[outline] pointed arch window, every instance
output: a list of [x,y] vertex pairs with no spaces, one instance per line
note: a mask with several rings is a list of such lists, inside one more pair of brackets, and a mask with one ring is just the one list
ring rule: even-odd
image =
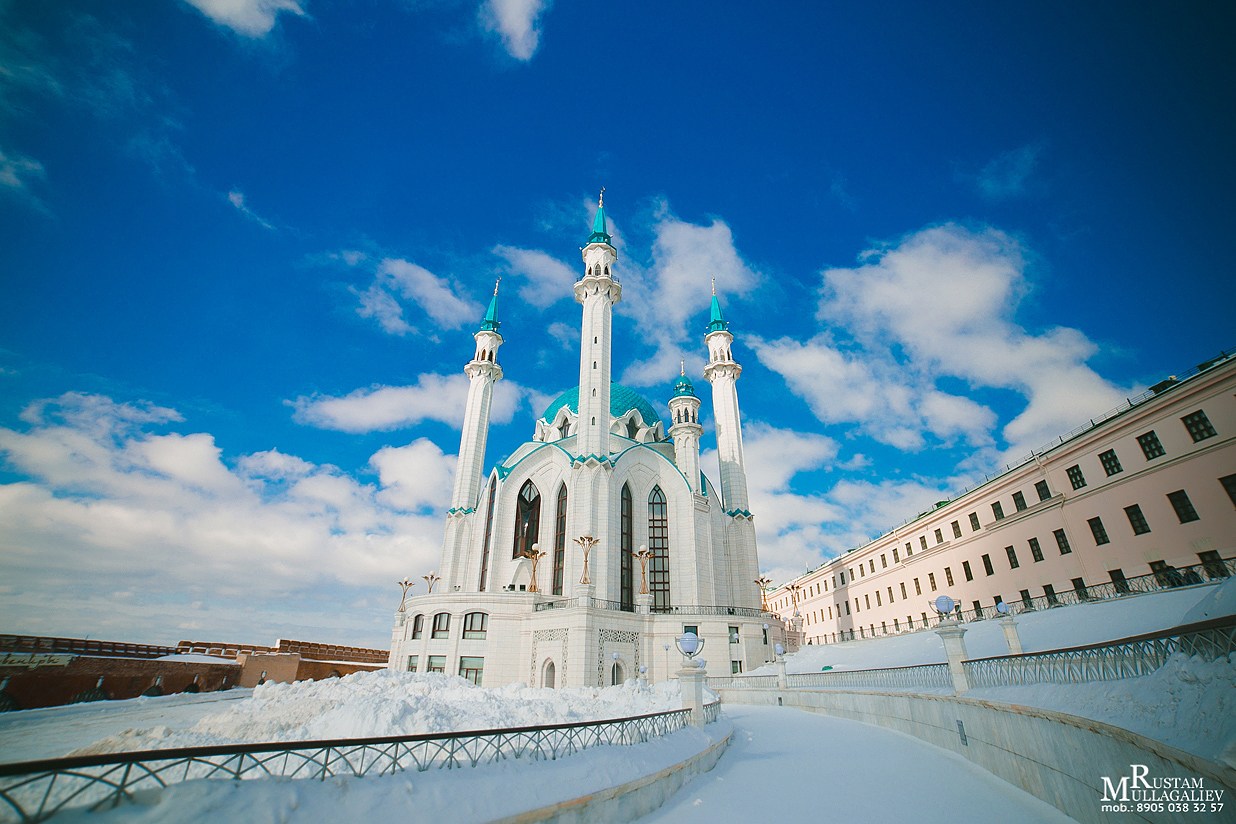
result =
[[482,592],[486,591],[487,581],[487,575],[491,545],[493,517],[495,504],[496,478],[490,480],[486,515],[479,585],[478,589]]
[[629,438],[633,440],[637,439],[639,431],[639,425],[633,416],[628,420],[627,427],[627,434]]
[[653,610],[668,610],[671,605],[670,600],[669,546],[668,535],[668,511],[666,499],[661,489],[656,485],[650,494],[648,501],[648,518],[649,538],[648,545],[651,556],[649,560],[649,586],[653,599]]
[[533,543],[538,542],[541,498],[536,486],[529,480],[521,487],[517,502],[512,559],[531,553]]
[[563,586],[565,559],[565,542],[568,495],[566,485],[562,484],[559,488],[556,501],[553,555],[552,595],[563,595]]
[[620,496],[620,598],[621,610],[634,611],[633,566],[633,501],[631,492],[628,484],[623,484]]

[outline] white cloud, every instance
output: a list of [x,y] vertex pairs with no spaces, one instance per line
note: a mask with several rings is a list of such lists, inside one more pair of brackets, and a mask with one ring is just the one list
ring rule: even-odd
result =
[[[456,375],[422,374],[412,386],[377,386],[356,390],[343,397],[316,396],[299,398],[289,403],[295,408],[294,417],[298,422],[322,428],[355,433],[404,428],[426,420],[438,421],[457,428],[461,425],[469,387],[468,379],[461,373]],[[506,423],[512,419],[526,391],[517,384],[504,380],[495,385],[490,414],[491,423]]]
[[519,296],[528,304],[544,309],[557,302],[573,297],[573,285],[578,277],[575,270],[544,252],[500,245],[493,248],[493,253],[504,260],[506,271],[525,281],[518,291]]
[[273,230],[274,226],[268,221],[257,214],[247,205],[245,195],[241,192],[237,190],[232,190],[226,195],[228,202],[242,214],[264,228]]
[[1040,147],[1036,145],[1027,145],[1001,154],[984,165],[975,181],[979,191],[984,197],[994,200],[1008,199],[1025,194],[1030,188],[1040,152]]
[[385,447],[371,457],[370,465],[378,472],[382,488],[379,499],[388,505],[407,511],[434,511],[449,502],[457,460],[456,456],[444,454],[432,441],[422,438],[404,447]]
[[484,0],[480,8],[479,19],[483,29],[500,37],[506,50],[511,57],[525,62],[530,60],[538,48],[541,33],[540,17],[551,5],[549,0]]
[[44,175],[44,168],[42,164],[34,159],[18,154],[10,154],[0,149],[0,186],[17,191],[28,192],[30,182],[34,179],[41,179]]
[[242,35],[253,38],[259,38],[266,35],[273,29],[279,13],[287,12],[297,16],[302,16],[306,13],[296,0],[185,0],[217,24],[229,28]]
[[[356,312],[363,317],[374,317],[387,333],[403,335],[418,330],[405,319],[401,298],[417,306],[440,329],[458,329],[470,322],[479,323],[484,311],[478,303],[461,297],[456,293],[462,290],[457,284],[437,276],[423,267],[402,259],[386,258],[379,262],[373,283],[363,291],[354,290],[361,302]],[[339,258],[351,267],[364,260],[355,253],[343,252]]]

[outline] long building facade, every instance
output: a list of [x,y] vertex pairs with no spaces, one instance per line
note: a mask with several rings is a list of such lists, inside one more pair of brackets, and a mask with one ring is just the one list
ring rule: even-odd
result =
[[687,629],[705,639],[704,656],[713,672],[741,672],[769,661],[784,632],[781,623],[763,610],[755,533],[747,496],[737,384],[741,368],[732,355],[733,339],[715,293],[704,339],[720,463],[719,489],[700,471],[701,403],[685,373],[667,391],[668,429],[657,407],[634,391],[612,381],[612,314],[623,293],[602,199],[582,254],[583,272],[573,291],[581,310],[579,382],[557,397],[534,423],[532,438],[486,473],[485,454],[493,385],[502,378],[497,288],[475,337],[475,353],[464,369],[470,380],[451,506],[447,513],[440,570],[430,577],[435,591],[404,598],[395,616],[389,665],[400,669],[458,674],[489,687],[519,682],[533,686],[603,686],[639,676],[661,681],[680,665],[673,641]]
[[1236,550],[1236,356],[1225,355],[1200,365],[1187,379],[1168,378],[1113,416],[1091,424],[1014,468],[953,500],[941,502],[913,521],[776,588],[769,596],[770,608],[787,620],[804,643],[818,644],[913,631],[938,621],[933,604],[940,595],[950,596],[965,619],[990,617],[1002,601],[1016,608],[1038,608],[1093,597],[1096,590],[1118,594],[1142,587],[1129,585],[1144,575],[1151,584],[1173,586],[1230,574]]

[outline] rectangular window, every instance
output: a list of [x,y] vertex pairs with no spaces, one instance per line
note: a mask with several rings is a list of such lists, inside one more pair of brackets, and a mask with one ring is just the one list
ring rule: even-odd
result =
[[1127,582],[1126,577],[1121,569],[1109,570],[1109,575],[1116,593],[1121,594],[1126,594],[1130,592],[1130,588]]
[[921,595],[922,591],[920,581],[920,579],[916,577],[913,581],[916,593],[916,595]]
[[1097,545],[1109,544],[1110,540],[1100,517],[1097,516],[1087,520],[1096,544]]
[[920,544],[922,549],[925,550],[928,548],[928,545],[926,536],[920,536]]
[[937,591],[937,587],[934,573],[928,573],[929,585],[932,592]]
[[866,609],[870,610],[870,594],[864,594],[864,605]]
[[1019,563],[1014,546],[1006,546],[1005,550],[1011,570],[1019,567]]
[[888,596],[890,603],[894,603],[894,594],[892,586],[887,587]]
[[418,639],[422,638],[424,625],[425,616],[423,614],[419,614],[414,617],[411,633],[411,639]]
[[1137,535],[1148,533],[1151,531],[1149,526],[1139,506],[1135,504],[1124,508],[1134,534]]
[[1033,610],[1033,602],[1029,590],[1023,589],[1020,593],[1023,605],[1023,609],[1028,610]]
[[974,578],[970,564],[969,560],[963,561],[962,565],[964,576],[967,581],[973,581]]
[[1199,516],[1192,504],[1187,494],[1184,490],[1178,490],[1167,494],[1169,501],[1172,505],[1179,519],[1180,523],[1187,523],[1193,521],[1199,520]]
[[1063,529],[1058,529],[1053,531],[1053,535],[1057,543],[1061,555],[1071,554],[1071,548],[1066,534]]
[[738,626],[729,626],[728,629],[729,644],[740,644],[739,628]]
[[1039,542],[1037,538],[1029,538],[1029,544],[1032,555],[1033,561],[1037,563],[1043,561],[1044,559],[1043,553]]
[[887,568],[887,559],[886,555],[882,553],[880,557],[881,563],[881,568]]
[[975,614],[975,619],[981,619],[983,616],[983,610],[980,601],[976,600],[972,602],[973,610]]
[[962,537],[962,531],[959,522],[955,520],[951,522],[951,527],[952,533],[954,538],[958,538]]
[[436,639],[443,639],[448,637],[449,633],[450,617],[450,613],[439,613],[434,616],[431,638]]
[[1054,588],[1051,584],[1046,584],[1044,587],[1044,593],[1049,606],[1054,606],[1058,604],[1058,600]]
[[1232,474],[1218,479],[1231,500],[1234,506],[1236,506],[1236,474]]
[[683,633],[691,633],[699,636],[698,625],[683,625]]
[[850,606],[848,600],[844,602],[844,604],[847,616],[851,614]]
[[899,631],[899,619],[895,618],[893,619],[894,627],[894,631],[897,632]]
[[1142,435],[1137,436],[1137,441],[1143,452],[1146,459],[1151,460],[1164,455],[1165,451],[1155,431],[1152,430]]
[[882,596],[880,591],[876,589],[875,594],[876,598],[877,606],[882,606]]
[[994,570],[990,556],[987,554],[982,554],[981,559],[987,576],[994,575]]
[[1208,576],[1213,580],[1229,577],[1229,573],[1225,564],[1216,550],[1210,550],[1198,553],[1199,560],[1201,561]]
[[409,655],[407,662],[407,671],[414,673],[418,671],[418,655]]
[[905,600],[908,596],[907,593],[906,584],[902,581],[899,586],[900,586],[901,597]]
[[944,569],[947,585],[950,587],[954,586],[954,579],[953,574],[950,567],[946,567]]
[[913,550],[911,545],[908,541],[905,545],[905,551],[907,558],[913,556]]
[[484,662],[482,657],[461,656],[459,660],[459,675],[464,678],[470,681],[477,686],[481,686]]
[[476,640],[485,639],[487,634],[487,624],[488,614],[479,612],[465,614],[464,621],[463,638]]
[[1099,458],[1102,466],[1107,476],[1109,477],[1122,472],[1122,466],[1113,448],[1099,454]]
[[1000,520],[1004,518],[1002,503],[998,501],[992,503],[993,516],[996,521]]
[[899,552],[898,548],[893,548],[892,551],[893,563],[899,563]]
[[430,655],[427,659],[427,663],[426,672],[445,673],[445,667],[446,657],[442,655]]
[[1040,501],[1047,501],[1051,496],[1050,490],[1048,484],[1045,480],[1043,480],[1036,482],[1035,489]]
[[1089,596],[1087,588],[1082,578],[1071,579],[1074,589],[1080,600],[1088,600]]
[[1024,494],[1020,491],[1014,492],[1012,497],[1016,510],[1021,511],[1026,509],[1027,505]]
[[1198,442],[1216,435],[1216,431],[1211,424],[1203,410],[1199,410],[1186,416],[1181,419],[1193,441]]
[[874,574],[875,568],[874,558],[869,559],[869,568],[870,572]]
[[1066,468],[1067,476],[1074,490],[1082,488],[1086,486],[1086,482],[1080,466],[1076,464]]
[[866,573],[866,569],[864,565],[860,564],[859,568],[860,572],[860,577],[865,577]]
[[846,582],[845,573],[843,570],[840,574],[840,583],[844,586]]
[[861,611],[861,606],[859,601],[857,597],[855,597],[854,602],[854,608],[855,612]]
[[731,670],[732,674],[738,674],[742,672],[742,662],[739,660],[731,661]]
[[943,535],[941,529],[934,529],[934,535],[936,543],[938,544],[943,542]]
[[972,531],[978,531],[980,528],[980,524],[979,519],[976,513],[969,513],[969,519]]

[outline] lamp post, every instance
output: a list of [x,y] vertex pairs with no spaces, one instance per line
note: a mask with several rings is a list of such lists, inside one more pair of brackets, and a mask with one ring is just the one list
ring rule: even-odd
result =
[[406,576],[400,581],[396,582],[401,589],[401,601],[397,612],[403,612],[406,602],[407,593],[416,583]]
[[537,579],[537,571],[539,560],[547,554],[539,549],[539,543],[534,542],[529,551],[524,553],[524,557],[530,559],[532,565],[529,589],[528,591],[533,593],[538,592]]
[[694,633],[688,631],[675,639],[675,644],[684,657],[683,667],[679,673],[680,686],[685,708],[690,709],[693,724],[700,726],[704,725],[703,706],[703,684],[706,673],[703,668],[704,662],[695,660],[704,647],[704,641]]
[[428,594],[432,594],[435,584],[442,578],[432,571],[428,575],[422,576],[426,583],[428,588]]
[[584,557],[584,562],[582,574],[579,583],[585,585],[591,584],[589,576],[589,555],[591,551],[600,540],[590,535],[584,535],[572,540],[581,547]]
[[640,545],[639,551],[635,553],[635,557],[639,560],[641,569],[641,585],[640,594],[645,595],[649,593],[647,577],[647,563],[652,554],[648,549],[646,545]]
[[772,583],[771,579],[764,575],[762,575],[753,582],[759,587],[761,602],[761,611],[768,612],[767,597],[767,587]]

